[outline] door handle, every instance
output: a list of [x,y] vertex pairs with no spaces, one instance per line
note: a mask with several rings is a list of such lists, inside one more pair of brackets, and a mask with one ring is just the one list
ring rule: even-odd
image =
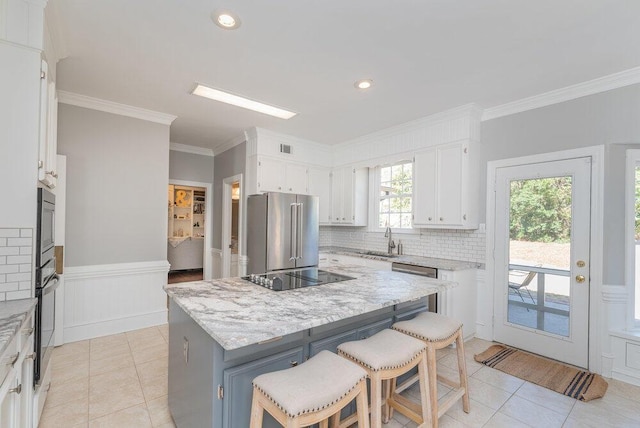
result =
[[289,261],[292,261],[296,260],[297,252],[296,243],[297,245],[297,219],[296,215],[297,211],[296,203],[291,203],[290,206],[290,256]]
[[584,283],[586,279],[584,275],[577,275],[576,278],[576,282],[580,283]]
[[303,203],[298,203],[296,208],[297,214],[297,219],[296,224],[297,222],[296,241],[296,259],[302,259],[303,235],[302,231],[303,227]]

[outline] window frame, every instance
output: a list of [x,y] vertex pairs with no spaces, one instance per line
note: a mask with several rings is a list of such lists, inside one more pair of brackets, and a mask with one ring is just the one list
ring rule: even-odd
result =
[[[640,149],[627,149],[626,154],[625,185],[625,254],[626,261],[625,272],[625,283],[629,297],[628,302],[631,302],[628,306],[627,327],[633,330],[640,330],[640,318],[636,318],[635,314],[636,310],[636,305],[640,305],[640,281],[636,282],[636,249],[640,242],[635,240],[636,202],[636,169],[640,167]],[[640,263],[637,268],[640,269]]]
[[381,178],[381,169],[398,165],[412,164],[411,190],[411,194],[405,194],[411,198],[411,226],[407,228],[390,228],[394,234],[419,234],[419,229],[416,229],[413,222],[415,175],[415,163],[412,156],[411,158],[397,160],[391,163],[376,166],[375,168],[372,168],[373,172],[370,176],[370,206],[369,226],[368,231],[375,232],[385,232],[387,228],[379,226],[380,220],[380,208],[379,204],[380,200]]

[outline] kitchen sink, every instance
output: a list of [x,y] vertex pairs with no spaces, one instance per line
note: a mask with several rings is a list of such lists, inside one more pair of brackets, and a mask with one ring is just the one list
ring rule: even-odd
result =
[[362,254],[390,258],[394,258],[398,256],[394,254],[388,254],[387,252],[377,251],[367,251]]

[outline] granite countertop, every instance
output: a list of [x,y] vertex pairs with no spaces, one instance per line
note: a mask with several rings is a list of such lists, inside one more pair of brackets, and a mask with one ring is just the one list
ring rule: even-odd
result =
[[320,253],[336,254],[390,262],[398,262],[421,267],[430,267],[440,269],[453,271],[458,270],[476,269],[482,267],[481,264],[474,262],[418,256],[408,255],[404,255],[389,257],[382,255],[366,254],[368,250],[362,250],[343,247],[320,247]]
[[457,283],[390,271],[378,271],[362,266],[343,265],[326,269],[356,278],[352,280],[279,292],[275,292],[238,278],[228,278],[220,280],[202,281],[166,285],[165,289],[168,295],[226,350],[232,350],[370,312],[404,302],[416,300],[444,289],[455,287]]
[[20,327],[30,312],[35,306],[38,300],[34,298],[29,298],[27,299],[0,302],[0,356],[4,352],[6,348],[18,331]]

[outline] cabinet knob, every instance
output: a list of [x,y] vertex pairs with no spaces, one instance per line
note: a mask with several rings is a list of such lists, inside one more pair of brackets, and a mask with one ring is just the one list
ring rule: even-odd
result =
[[53,171],[53,170],[51,171],[46,171],[45,173],[46,175],[50,175],[54,178],[58,178],[58,174]]
[[345,217],[343,217],[342,219],[344,222],[345,218]]
[[23,333],[27,336],[31,335],[32,332],[33,334],[34,328],[27,328],[23,330]]
[[292,367],[296,367],[298,365],[298,361],[294,360],[291,360],[290,362],[290,366]]
[[281,186],[279,186],[278,189],[281,190]]
[[292,191],[292,188],[289,188],[289,191]]
[[8,393],[15,393],[20,394],[22,389],[22,384],[20,384],[16,387],[8,390]]
[[431,221],[432,221],[432,217],[428,217],[428,220]]
[[445,219],[442,217],[440,217],[439,220],[442,221]]

